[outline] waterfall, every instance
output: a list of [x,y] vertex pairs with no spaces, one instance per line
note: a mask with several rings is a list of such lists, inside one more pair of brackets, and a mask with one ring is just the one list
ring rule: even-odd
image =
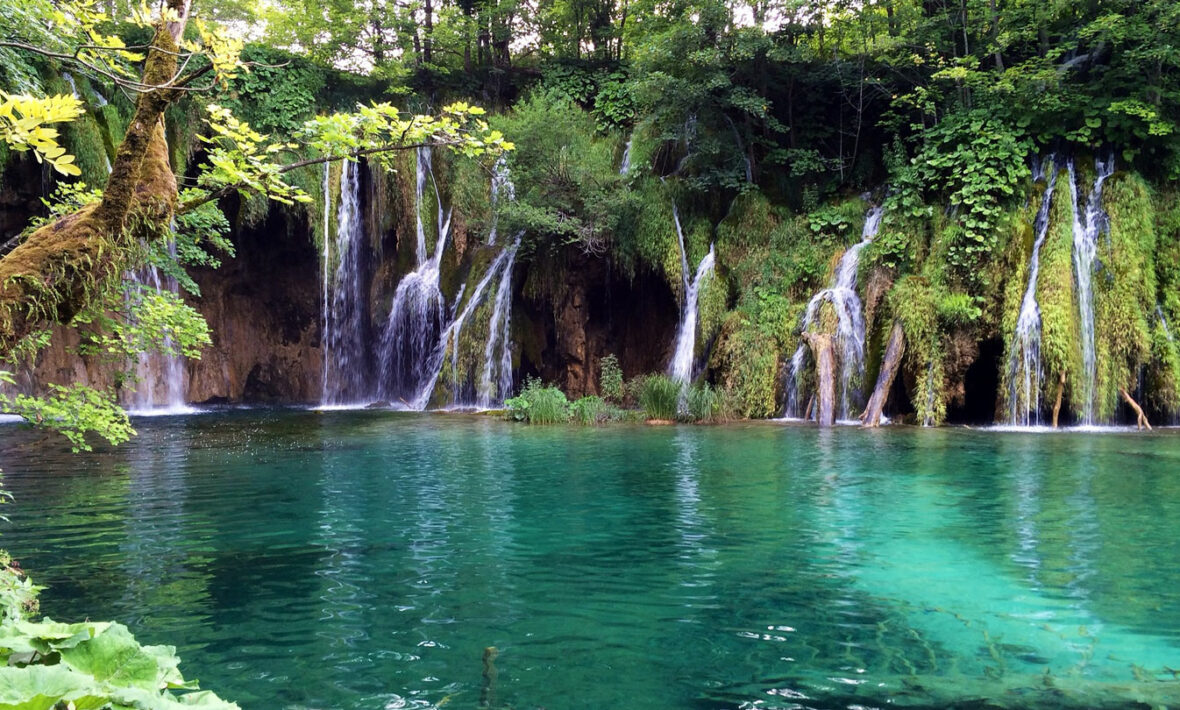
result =
[[72,95],[75,99],[79,99],[80,96],[76,82],[73,76],[68,72],[62,72],[61,76],[69,85],[71,89]]
[[[839,261],[831,286],[817,293],[808,303],[801,326],[801,332],[806,332],[817,320],[823,303],[831,303],[837,317],[835,348],[841,363],[840,385],[841,399],[838,419],[846,420],[854,417],[853,408],[859,405],[859,382],[864,373],[865,325],[861,302],[856,292],[856,284],[860,252],[876,237],[885,209],[879,206],[868,209],[860,242],[848,248]],[[801,342],[791,359],[787,380],[788,390],[785,417],[800,418],[808,414],[798,408],[808,350],[806,343]]]
[[1169,327],[1164,313],[1162,309],[1161,305],[1157,304],[1156,309],[1156,313],[1162,330],[1168,343],[1174,344],[1174,339]]
[[488,245],[494,245],[497,238],[498,216],[497,207],[501,198],[511,201],[515,201],[515,186],[511,179],[510,171],[505,157],[501,155],[494,164],[492,173],[490,197],[490,207],[492,211],[492,222],[487,240]]
[[[181,355],[162,352],[140,352],[135,367],[136,388],[127,402],[129,412],[137,414],[168,413],[181,413],[193,411],[186,403],[186,369]],[[160,273],[156,266],[149,264],[126,274],[126,278],[134,284],[133,291],[129,298],[132,313],[145,295],[157,295],[167,292],[175,294],[179,292],[179,286],[175,278]],[[168,249],[171,257],[176,258],[175,239],[169,238]],[[174,345],[172,339],[165,336],[162,344],[170,350]]]
[[714,246],[710,245],[709,251],[699,264],[694,276],[690,280],[685,240],[676,205],[673,202],[673,214],[680,252],[684,295],[684,301],[672,358],[668,367],[668,374],[674,380],[686,385],[691,381],[693,373],[698,312],[699,289],[705,278],[713,272],[715,258]]
[[1068,164],[1073,212],[1073,256],[1079,313],[1079,319],[1083,365],[1082,380],[1080,384],[1081,420],[1084,425],[1092,425],[1094,421],[1097,371],[1095,348],[1095,329],[1092,279],[1097,248],[1098,233],[1107,229],[1107,217],[1102,207],[1102,189],[1104,181],[1113,173],[1114,159],[1112,154],[1107,160],[1095,159],[1096,179],[1086,202],[1084,217],[1079,208],[1079,198],[1075,168],[1072,160]]
[[[329,227],[331,212],[331,183],[330,178],[331,162],[324,162],[322,186],[323,194],[323,203],[322,224],[323,228],[321,266],[321,333],[326,335],[329,315],[330,273],[331,251],[330,247],[331,231]],[[322,352],[321,377],[321,404],[327,399],[328,391],[328,372],[329,368],[327,347],[323,347]],[[322,340],[326,345],[326,337]]]
[[[367,288],[364,277],[363,252],[365,241],[360,199],[359,165],[349,161],[342,161],[340,195],[334,240],[324,238],[323,339],[322,404],[331,405],[362,404],[371,401],[372,395],[367,366],[369,355],[366,339]],[[327,180],[325,176],[325,220],[329,213]],[[330,268],[334,257],[336,263],[334,271]]]
[[[469,319],[482,304],[489,285],[497,275],[501,275],[499,290],[510,289],[511,271],[520,242],[519,234],[513,245],[501,251],[491,263],[464,306],[441,331],[428,356],[422,363],[423,374],[421,385],[412,398],[404,401],[411,409],[422,410],[428,405],[442,370],[448,348],[451,352],[452,371],[458,373],[458,353],[463,327]],[[455,403],[462,404],[461,395],[456,391]],[[510,300],[510,295],[504,296],[497,294],[497,308],[501,297]],[[502,347],[507,350],[508,344],[506,336]],[[509,390],[511,386],[511,375],[509,371],[508,378]],[[489,330],[494,330],[494,326],[490,321]],[[503,383],[503,372],[499,381]],[[502,326],[501,333],[507,333]],[[493,338],[490,331],[489,342]]]
[[497,287],[492,316],[489,321],[488,334],[477,397],[477,405],[484,409],[501,403],[513,393],[511,342],[511,317],[512,277],[516,256],[523,234],[516,235],[515,243],[510,250]]
[[[380,385],[379,395],[384,399],[403,402],[417,409],[421,392],[432,377],[434,353],[444,329],[445,316],[444,299],[439,286],[441,261],[450,230],[451,219],[450,210],[444,212],[437,184],[433,177],[429,147],[418,149],[416,193],[417,233],[417,267],[400,281],[395,292],[388,320],[381,338],[379,363]],[[437,236],[433,253],[427,254],[422,212],[427,178],[433,183],[438,212]]]
[[1050,209],[1057,178],[1055,156],[1051,154],[1044,159],[1039,169],[1034,169],[1034,178],[1046,179],[1047,183],[1034,224],[1035,238],[1030,258],[1028,281],[1023,297],[1016,327],[1009,350],[1009,424],[1027,426],[1039,423],[1040,411],[1040,391],[1041,365],[1040,361],[1041,319],[1036,293],[1040,262],[1040,250],[1048,232]]
[[627,175],[630,169],[631,161],[631,155],[633,136],[629,136],[625,144],[624,150],[619,171],[619,175]]

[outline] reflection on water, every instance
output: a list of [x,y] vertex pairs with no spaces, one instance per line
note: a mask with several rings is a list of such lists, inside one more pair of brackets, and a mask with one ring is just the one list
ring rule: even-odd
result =
[[1180,545],[1172,532],[1180,526],[1180,439],[1173,434],[1085,436],[934,430],[824,430],[758,425],[590,430],[516,426],[483,418],[379,412],[253,412],[144,421],[139,440],[119,449],[79,457],[11,428],[1,432],[8,483],[17,497],[5,543],[48,588],[42,606],[55,619],[114,618],[127,622],[146,642],[177,644],[190,674],[249,708],[495,707],[500,708],[768,708],[995,703],[1018,707],[1122,707],[1136,699],[1159,706],[1180,701],[1171,669],[1180,667]]

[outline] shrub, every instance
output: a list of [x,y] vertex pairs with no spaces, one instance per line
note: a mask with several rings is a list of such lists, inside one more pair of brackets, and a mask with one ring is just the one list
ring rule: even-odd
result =
[[687,412],[693,421],[704,422],[715,420],[721,411],[719,394],[706,383],[689,387],[686,398]]
[[616,404],[622,403],[625,396],[623,374],[617,357],[613,354],[609,354],[600,360],[599,386],[603,397],[607,400]]
[[648,419],[671,420],[677,417],[679,402],[682,389],[681,384],[662,374],[652,374],[641,379],[637,386],[637,398],[640,406]]
[[518,397],[508,398],[505,403],[509,416],[518,421],[525,421],[531,424],[551,424],[567,422],[570,418],[570,406],[565,394],[558,387],[544,385],[539,379],[529,378]]
[[572,420],[581,425],[599,425],[621,420],[624,413],[617,407],[598,396],[587,396],[573,402],[570,406]]

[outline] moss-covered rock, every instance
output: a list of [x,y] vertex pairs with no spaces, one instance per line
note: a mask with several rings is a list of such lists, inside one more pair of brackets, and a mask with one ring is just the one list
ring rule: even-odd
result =
[[1110,421],[1118,405],[1120,389],[1137,390],[1141,370],[1151,358],[1152,336],[1149,318],[1154,312],[1156,301],[1156,275],[1153,262],[1156,248],[1153,201],[1149,189],[1139,176],[1120,171],[1107,180],[1104,189],[1104,206],[1109,218],[1109,232],[1104,236],[1099,234],[1096,267],[1094,275],[1095,345],[1097,368],[1095,415],[1099,421]]
[[1065,377],[1065,395],[1076,410],[1079,406],[1074,395],[1082,370],[1082,358],[1079,335],[1080,329],[1072,262],[1073,240],[1072,224],[1073,213],[1067,185],[1068,177],[1064,172],[1058,176],[1058,188],[1054,193],[1050,213],[1050,226],[1040,257],[1040,270],[1036,292],[1041,315],[1042,331],[1040,354],[1043,372],[1041,402],[1054,400],[1063,372]]

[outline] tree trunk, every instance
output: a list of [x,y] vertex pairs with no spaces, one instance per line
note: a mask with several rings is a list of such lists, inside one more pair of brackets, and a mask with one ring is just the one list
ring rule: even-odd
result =
[[[164,111],[179,93],[166,88],[140,93],[126,135],[117,150],[102,200],[37,229],[21,244],[0,261],[0,357],[7,356],[24,337],[54,323],[67,323],[102,290],[107,280],[121,273],[126,248],[139,233],[131,234],[128,228],[133,211],[137,216],[133,223],[150,234],[167,228],[177,202],[177,186],[168,159],[163,122]],[[174,80],[177,70],[178,38],[182,34],[188,14],[188,0],[168,0],[168,6],[180,19],[157,28],[144,65],[142,83],[161,87]]]
[[432,0],[425,0],[423,8],[424,12],[424,34],[422,42],[422,56],[425,63],[429,64],[432,60],[433,9]]
[[900,321],[895,319],[881,365],[880,372],[876,385],[864,412],[861,417],[862,422],[865,427],[879,427],[884,407],[900,366],[905,350],[905,341],[904,330]]
[[816,421],[821,426],[832,426],[835,422],[835,391],[834,368],[833,339],[830,334],[804,333],[803,337],[812,351],[816,366],[817,394],[817,412]]
[[1063,400],[1064,387],[1066,382],[1066,373],[1063,371],[1060,376],[1058,386],[1056,397],[1052,413],[1052,428],[1058,429],[1059,415]]
[[1145,414],[1140,406],[1130,395],[1125,388],[1119,388],[1120,394],[1126,403],[1130,406],[1137,416],[1137,429],[1141,429],[1153,430]]

